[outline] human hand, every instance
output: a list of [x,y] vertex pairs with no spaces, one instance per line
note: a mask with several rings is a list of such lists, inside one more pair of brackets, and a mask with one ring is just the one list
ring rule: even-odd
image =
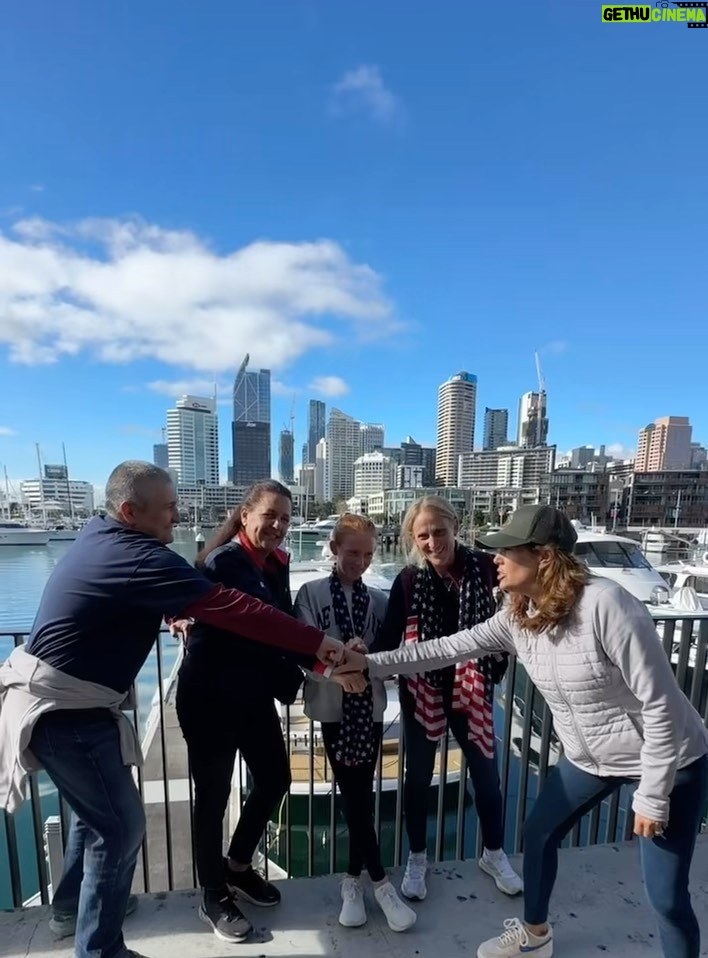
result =
[[345,648],[343,659],[335,670],[335,674],[339,675],[353,673],[363,673],[367,668],[367,663],[366,656],[359,652],[351,648]]
[[364,641],[359,637],[355,637],[346,642],[346,648],[365,654],[368,650],[368,648]]
[[316,653],[318,659],[326,665],[337,666],[344,660],[345,646],[340,640],[325,635]]
[[171,620],[168,624],[170,634],[174,638],[181,638],[182,644],[186,650],[188,643],[191,630],[194,624],[194,619],[190,618],[185,619],[177,619]]
[[663,837],[666,823],[647,818],[635,812],[634,819],[634,834],[646,838]]
[[344,692],[358,694],[363,693],[367,687],[367,681],[363,674],[359,672],[351,672],[353,673],[339,675],[335,674],[331,677],[331,681],[335,682],[340,685]]

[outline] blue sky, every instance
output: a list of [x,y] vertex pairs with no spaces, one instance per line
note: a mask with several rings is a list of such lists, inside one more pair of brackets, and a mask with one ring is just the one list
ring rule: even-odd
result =
[[[549,393],[550,439],[564,450],[584,443],[633,448],[638,428],[660,415],[689,415],[698,441],[708,441],[706,287],[708,188],[704,167],[708,135],[703,117],[708,33],[679,24],[605,25],[596,2],[423,3],[304,0],[112,3],[107,0],[27,0],[4,8],[0,45],[0,458],[13,479],[36,474],[35,442],[47,461],[58,461],[64,440],[73,476],[101,483],[118,460],[150,457],[168,406],[186,388],[228,387],[244,353],[274,370],[273,434],[285,424],[296,399],[296,451],[304,440],[306,402],[316,396],[364,420],[384,421],[391,445],[411,434],[420,442],[434,443],[438,384],[462,368],[478,375],[478,433],[484,406],[509,406],[514,423],[519,395],[536,384],[533,350],[539,348]],[[222,468],[228,455],[229,409],[221,406]]]

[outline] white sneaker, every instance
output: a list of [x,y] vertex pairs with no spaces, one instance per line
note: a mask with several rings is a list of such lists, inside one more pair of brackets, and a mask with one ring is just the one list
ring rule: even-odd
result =
[[480,869],[493,878],[498,889],[504,893],[511,896],[517,895],[523,892],[523,880],[513,869],[503,849],[492,851],[485,849],[478,863]]
[[427,856],[424,851],[423,853],[410,853],[408,859],[404,875],[401,886],[402,895],[410,900],[416,900],[420,901],[424,900],[427,894],[426,880],[427,864]]
[[374,895],[384,914],[391,930],[395,932],[402,932],[413,926],[418,918],[415,912],[401,900],[390,881],[386,882],[374,888]]
[[345,927],[359,927],[365,924],[367,920],[362,887],[359,879],[352,876],[346,876],[343,880],[341,886],[342,907],[339,916],[339,923]]
[[500,936],[487,940],[480,945],[477,952],[477,958],[517,958],[517,956],[531,956],[531,958],[552,958],[553,952],[553,934],[550,925],[546,935],[542,937],[532,935],[517,917],[504,921],[505,930]]

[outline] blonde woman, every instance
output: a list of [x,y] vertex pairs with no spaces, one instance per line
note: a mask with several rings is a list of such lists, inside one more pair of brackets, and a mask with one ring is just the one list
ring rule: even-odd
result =
[[549,902],[556,877],[559,845],[580,818],[623,785],[634,785],[634,832],[638,835],[646,894],[657,918],[664,958],[699,958],[701,937],[689,895],[689,873],[697,834],[708,796],[708,736],[702,720],[678,687],[647,609],[616,582],[592,575],[572,554],[577,532],[564,514],[550,506],[525,506],[515,512],[501,530],[483,541],[495,549],[500,586],[511,599],[490,621],[434,641],[367,658],[349,651],[350,667],[368,667],[372,680],[395,672],[410,674],[493,652],[515,653],[550,707],[565,754],[544,785],[524,828],[525,919],[509,918],[501,935],[480,945],[477,958],[551,958],[554,935],[548,921]]
[[[381,742],[386,695],[383,683],[375,680],[359,694],[311,673],[305,687],[305,711],[310,718],[320,722],[325,749],[342,797],[349,836],[349,860],[347,873],[342,883],[342,905],[338,921],[345,927],[363,926],[367,919],[360,875],[365,867],[374,886],[374,896],[393,931],[402,932],[415,924],[416,914],[398,896],[382,865],[380,848],[374,825],[373,781]],[[367,587],[361,579],[372,561],[376,544],[376,529],[366,516],[344,514],[335,524],[330,545],[335,562],[331,575],[302,586],[295,601],[295,615],[307,623],[327,622],[330,634],[364,650],[373,643],[379,631],[386,610],[386,596],[378,589]]]
[[[502,892],[514,896],[524,888],[503,850],[503,805],[497,766],[493,717],[494,686],[504,674],[507,657],[503,655],[466,662],[402,679],[399,692],[406,753],[406,767],[403,799],[409,854],[401,889],[406,898],[423,901],[427,893],[427,800],[439,741],[451,731],[465,756],[473,787],[484,847],[479,864]],[[498,582],[493,562],[488,554],[466,548],[457,542],[458,520],[455,511],[445,499],[429,495],[414,502],[404,517],[401,534],[411,563],[399,573],[392,587],[386,618],[372,651],[393,650],[402,644],[411,649],[441,636],[472,626],[491,617],[495,610],[494,588]]]

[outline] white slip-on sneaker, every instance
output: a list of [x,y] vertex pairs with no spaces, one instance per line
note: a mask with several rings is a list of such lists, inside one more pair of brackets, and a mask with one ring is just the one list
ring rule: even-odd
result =
[[513,869],[503,849],[492,851],[485,849],[478,863],[480,869],[493,878],[498,889],[507,895],[514,896],[523,892],[523,880]]
[[343,880],[341,886],[342,907],[339,916],[339,923],[345,927],[359,927],[365,924],[367,920],[362,886],[359,878],[352,876],[346,876]]
[[518,918],[513,918],[504,921],[505,930],[500,936],[487,940],[480,945],[477,952],[477,958],[552,958],[553,952],[553,934],[550,925],[546,935],[542,937],[532,935]]
[[426,880],[427,864],[427,856],[424,851],[423,853],[409,853],[407,864],[401,886],[401,894],[410,900],[416,900],[420,901],[424,900],[427,894]]
[[375,897],[385,916],[390,929],[395,932],[402,932],[413,926],[417,919],[417,913],[402,901],[389,880],[375,887],[374,892]]

